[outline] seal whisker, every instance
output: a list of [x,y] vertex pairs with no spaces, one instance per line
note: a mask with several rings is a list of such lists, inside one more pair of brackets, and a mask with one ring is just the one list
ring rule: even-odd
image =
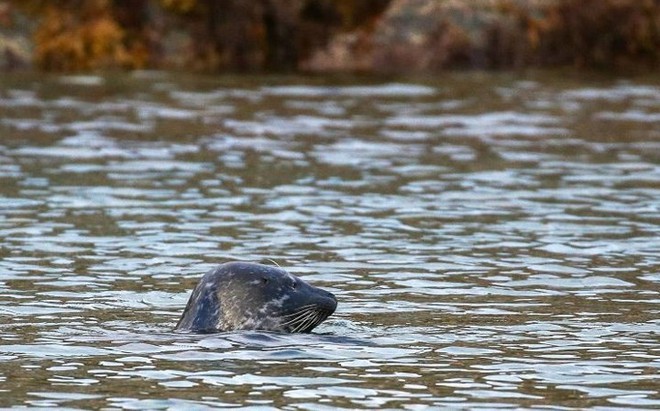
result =
[[310,312],[312,312],[316,310],[312,307],[306,309],[297,311],[294,313],[288,315],[282,316],[282,318],[288,320],[287,322],[294,321],[298,318]]
[[316,306],[312,304],[304,307],[301,309],[294,312],[290,314],[283,315],[282,318],[287,319],[288,319],[287,323],[288,322],[294,321],[301,316],[311,311],[315,311],[317,310]]
[[297,332],[298,329],[300,325],[300,323],[296,323],[291,329],[291,332]]
[[301,327],[301,331],[304,332],[311,331],[312,328],[318,324],[318,312],[315,312],[313,316],[312,316],[305,322],[303,327]]
[[316,308],[316,305],[297,312],[295,317],[281,324],[282,327],[292,327],[291,332],[306,332],[310,331],[324,321],[331,313],[326,310]]
[[331,314],[331,313],[326,310],[321,310],[317,312],[316,320],[312,326],[313,327],[310,327],[309,331],[320,324],[328,318]]
[[282,324],[286,325],[289,325],[298,324],[302,322],[315,312],[315,311],[311,309],[307,309],[302,312],[299,312],[297,316]]
[[301,322],[305,319],[310,315],[317,311],[316,309],[308,309],[303,311],[296,313],[298,314],[294,317],[284,318],[283,324],[288,324],[290,325]]
[[[298,325],[297,330],[297,331],[302,332],[304,332],[313,328],[312,324],[316,324],[316,322],[318,318],[318,310],[315,311],[308,314],[304,320]],[[309,327],[312,326],[311,328]]]
[[302,312],[314,309],[316,308],[316,305],[314,304],[310,304],[299,308],[299,309],[292,313],[281,316],[284,318],[301,315]]
[[296,326],[293,330],[293,332],[301,332],[304,328],[305,321],[303,321],[296,325]]
[[296,329],[296,332],[300,332],[304,331],[307,327],[307,324],[312,317],[308,317],[305,321],[300,323]]
[[307,327],[308,322],[315,317],[315,312],[313,311],[309,311],[311,312],[308,312],[297,321],[296,325],[294,328],[294,332],[299,332]]

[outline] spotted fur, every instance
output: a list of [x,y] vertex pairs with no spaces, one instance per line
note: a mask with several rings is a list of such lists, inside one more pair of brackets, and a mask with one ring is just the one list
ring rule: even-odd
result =
[[337,303],[335,296],[329,292],[313,286],[280,268],[253,263],[234,262],[221,265],[205,274],[194,289],[182,316],[175,329],[179,331],[203,333],[238,330],[263,330],[285,332],[310,332],[335,311]]

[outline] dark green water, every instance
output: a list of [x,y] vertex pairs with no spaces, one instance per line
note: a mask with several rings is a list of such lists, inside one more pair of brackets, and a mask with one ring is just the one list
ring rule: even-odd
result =
[[[583,409],[605,410],[658,409],[660,398],[660,79],[591,79],[540,73],[526,76],[475,74],[378,83],[314,78],[216,78],[138,72],[128,76],[48,77],[41,75],[4,75],[0,80],[0,407],[95,409],[201,409],[236,406],[263,409]],[[230,260],[270,260],[338,296],[339,310],[312,335],[284,335],[250,332],[195,336],[171,333],[197,279],[216,264]]]

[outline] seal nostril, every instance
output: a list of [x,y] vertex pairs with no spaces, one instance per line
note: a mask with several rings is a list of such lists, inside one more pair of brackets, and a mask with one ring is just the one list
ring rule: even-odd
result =
[[333,313],[336,309],[337,305],[337,301],[333,294],[329,293],[326,294],[328,294],[327,298],[324,298],[323,301],[322,305],[323,309],[329,312],[329,315]]

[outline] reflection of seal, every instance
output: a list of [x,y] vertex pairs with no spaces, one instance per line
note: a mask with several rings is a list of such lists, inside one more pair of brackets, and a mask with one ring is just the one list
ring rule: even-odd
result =
[[315,287],[279,268],[252,263],[235,262],[223,264],[205,274],[193,291],[183,314],[176,327],[176,331],[186,331],[203,333],[236,330],[265,330],[287,332],[309,332],[334,312],[337,302],[333,294]]

